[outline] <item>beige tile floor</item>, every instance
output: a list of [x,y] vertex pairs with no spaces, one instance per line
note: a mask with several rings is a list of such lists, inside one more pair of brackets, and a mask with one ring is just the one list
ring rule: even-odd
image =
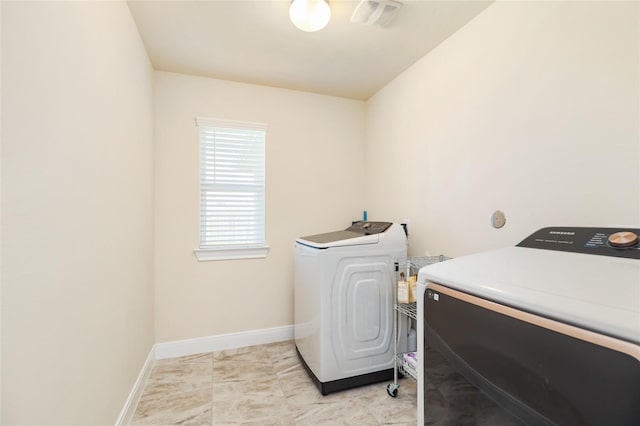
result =
[[416,384],[407,379],[401,380],[397,398],[388,397],[386,390],[388,382],[384,382],[322,396],[310,379],[298,359],[293,342],[289,341],[195,355],[157,361],[145,386],[132,421],[133,425],[356,425],[414,425],[416,421]]

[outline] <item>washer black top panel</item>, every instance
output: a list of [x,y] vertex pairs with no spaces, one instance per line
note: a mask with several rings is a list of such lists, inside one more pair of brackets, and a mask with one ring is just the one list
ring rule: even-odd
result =
[[523,247],[579,253],[636,259],[640,259],[640,245],[636,237],[640,235],[640,229],[634,228],[605,228],[583,227],[548,227],[537,231],[519,243],[517,247]]
[[352,224],[346,231],[354,232],[363,235],[369,235],[378,234],[383,232],[387,230],[392,224],[391,222],[368,222],[359,221]]
[[372,235],[381,233],[387,230],[392,224],[391,222],[364,222],[360,221],[356,222],[345,230],[326,233],[302,237],[304,240],[320,244],[324,244],[361,237],[364,235]]
[[356,238],[362,236],[362,234],[352,232],[348,230],[338,231],[321,234],[314,235],[302,237],[302,239],[315,243],[324,244]]

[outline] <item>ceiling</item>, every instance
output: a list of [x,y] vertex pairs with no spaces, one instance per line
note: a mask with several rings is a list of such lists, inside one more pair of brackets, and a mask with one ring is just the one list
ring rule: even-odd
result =
[[487,7],[494,1],[470,0],[421,0],[405,1],[394,19],[387,27],[372,26],[350,23],[350,17],[360,0],[329,0],[332,12],[331,20],[325,29],[310,34],[299,30],[290,22],[288,14],[289,0],[269,0],[153,1],[129,0],[128,4],[154,68],[159,70],[311,92],[362,100],[366,100]]

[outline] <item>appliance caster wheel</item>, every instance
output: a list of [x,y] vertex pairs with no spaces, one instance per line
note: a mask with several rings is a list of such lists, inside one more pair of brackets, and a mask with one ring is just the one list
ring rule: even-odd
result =
[[389,384],[387,387],[387,393],[392,397],[397,397],[399,385],[395,384]]

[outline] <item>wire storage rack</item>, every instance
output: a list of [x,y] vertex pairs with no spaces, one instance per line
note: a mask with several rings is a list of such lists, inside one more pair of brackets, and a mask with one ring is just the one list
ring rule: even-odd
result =
[[412,320],[417,320],[417,303],[410,298],[408,303],[400,303],[398,296],[398,283],[407,280],[411,281],[411,277],[417,277],[419,270],[423,267],[450,259],[450,258],[443,255],[437,256],[410,257],[395,262],[396,277],[397,281],[393,299],[394,307],[393,333],[394,337],[394,381],[387,386],[387,393],[393,397],[397,396],[399,386],[398,379],[401,374],[415,381],[417,380],[417,354],[410,346],[408,341],[406,350],[398,351],[399,339],[398,337],[400,321],[409,318]]

